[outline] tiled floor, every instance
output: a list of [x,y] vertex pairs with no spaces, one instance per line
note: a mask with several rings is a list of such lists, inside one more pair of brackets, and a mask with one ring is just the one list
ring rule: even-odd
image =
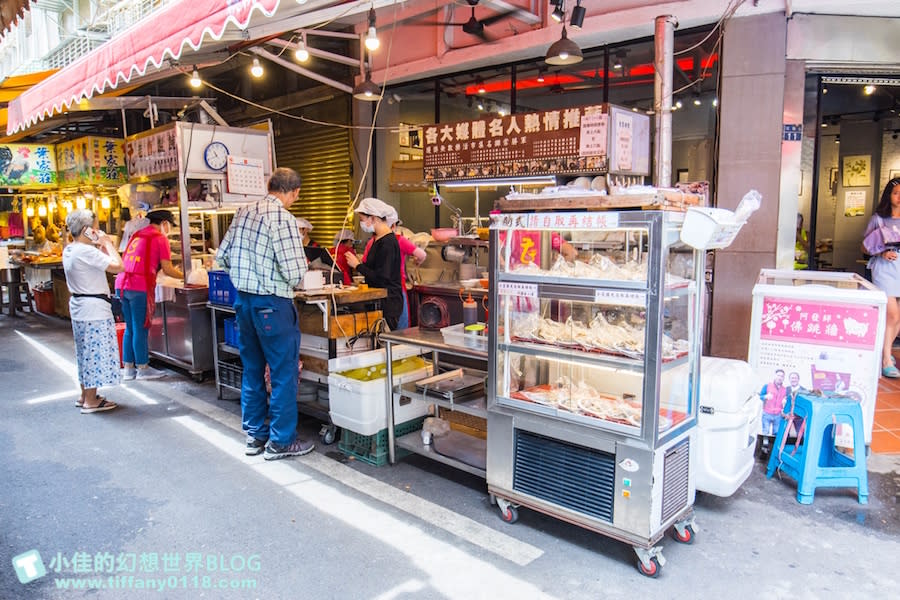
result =
[[876,453],[893,453],[900,454],[900,379],[892,379],[880,377],[872,435],[871,452]]

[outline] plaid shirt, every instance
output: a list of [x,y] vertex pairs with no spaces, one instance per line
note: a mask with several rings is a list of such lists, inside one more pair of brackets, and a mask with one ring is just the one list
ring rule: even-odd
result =
[[216,260],[228,273],[236,289],[240,291],[260,295],[273,295],[286,298],[293,298],[293,288],[299,284],[307,269],[307,262],[303,248],[302,238],[295,217],[273,196],[269,195],[260,201],[244,206],[238,210],[217,252]]

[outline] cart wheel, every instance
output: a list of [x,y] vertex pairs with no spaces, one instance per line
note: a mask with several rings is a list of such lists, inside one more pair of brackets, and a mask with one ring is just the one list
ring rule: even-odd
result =
[[336,427],[332,426],[331,427],[327,427],[321,436],[322,443],[326,445],[332,445],[336,440]]
[[672,535],[673,539],[677,542],[684,544],[693,544],[695,537],[695,533],[692,526],[686,525],[684,528],[684,534],[682,535],[677,528],[673,528]]
[[644,564],[639,559],[637,563],[637,567],[640,573],[645,576],[651,578],[655,578],[659,575],[661,568],[658,561],[656,557],[649,558],[650,561],[650,568],[645,568]]
[[202,383],[204,379],[204,374],[205,373],[201,372],[200,373],[196,373],[192,374],[192,379],[197,383]]
[[507,523],[512,524],[518,521],[518,512],[515,506],[510,505],[505,508],[505,510],[501,509],[500,515],[502,520]]

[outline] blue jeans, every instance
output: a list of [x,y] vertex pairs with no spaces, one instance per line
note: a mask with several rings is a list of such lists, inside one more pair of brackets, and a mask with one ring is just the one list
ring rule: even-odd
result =
[[147,293],[142,291],[122,290],[120,294],[126,327],[123,338],[123,363],[130,363],[136,365],[145,365],[149,364],[148,343],[149,330],[144,327],[147,308]]
[[407,294],[405,289],[403,292],[403,310],[400,316],[398,321],[397,330],[409,328],[409,304]]
[[[300,336],[298,314],[292,299],[251,294],[238,291],[235,305],[236,321],[240,331],[240,354],[243,366],[241,393],[242,421],[243,429],[250,435],[258,439],[268,439],[280,446],[288,445],[295,440],[298,419],[297,406]],[[266,364],[269,365],[272,391],[268,404],[264,377]]]
[[773,414],[762,412],[762,431],[763,435],[777,436],[781,424],[782,418],[780,413],[776,414]]

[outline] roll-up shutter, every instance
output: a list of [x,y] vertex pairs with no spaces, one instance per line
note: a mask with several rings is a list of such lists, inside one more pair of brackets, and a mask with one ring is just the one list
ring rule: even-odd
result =
[[[275,140],[277,166],[294,168],[301,175],[302,185],[299,199],[289,209],[294,214],[306,218],[314,226],[310,237],[323,246],[331,247],[335,233],[340,229],[351,198],[352,174],[350,131],[347,127],[319,125],[303,121],[293,121],[289,124],[282,120],[279,125],[279,134]],[[319,120],[337,124],[349,122],[349,107],[347,102],[329,102],[328,118]]]

